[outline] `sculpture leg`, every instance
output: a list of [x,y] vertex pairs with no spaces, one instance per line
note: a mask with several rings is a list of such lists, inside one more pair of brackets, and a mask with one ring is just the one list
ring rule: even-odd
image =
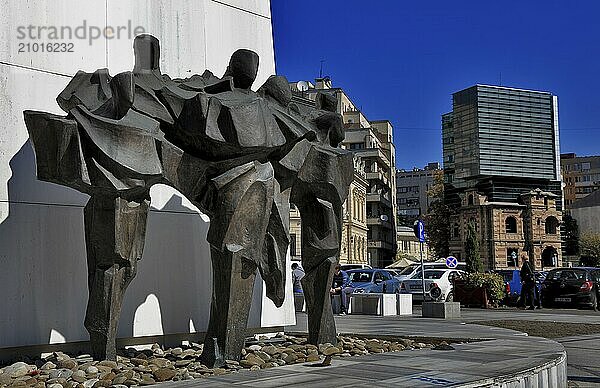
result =
[[305,275],[301,281],[307,308],[308,318],[309,344],[328,343],[335,344],[337,334],[331,306],[330,291],[334,269],[339,251],[341,231],[341,221],[339,217],[339,213],[329,201],[314,198],[305,202],[298,206],[300,211],[302,226],[302,263],[305,270]]
[[263,258],[263,248],[272,209],[275,185],[273,168],[269,163],[263,164],[252,162],[232,169],[211,180],[209,210],[212,217],[207,239],[211,245],[211,257],[213,265],[213,290],[210,319],[202,355],[202,362],[210,367],[223,365],[226,359],[239,360],[244,343],[257,265]]
[[149,201],[145,199],[137,203],[120,198],[97,196],[91,197],[84,210],[88,271],[88,280],[89,296],[85,321],[85,326],[90,335],[92,354],[95,359],[116,360],[116,334],[125,290],[136,274],[137,261],[141,258],[144,244]]
[[330,343],[335,344],[337,335],[331,303],[330,291],[336,259],[330,257],[321,262],[318,266],[314,267],[307,271],[301,281],[308,315],[308,331],[309,333],[308,342],[315,345],[325,343]]
[[223,366],[225,360],[239,360],[245,340],[248,319],[256,273],[256,264],[227,250],[222,252],[211,246],[211,254],[213,274],[213,301],[211,305],[210,321],[205,340],[202,356],[202,362],[210,367]]

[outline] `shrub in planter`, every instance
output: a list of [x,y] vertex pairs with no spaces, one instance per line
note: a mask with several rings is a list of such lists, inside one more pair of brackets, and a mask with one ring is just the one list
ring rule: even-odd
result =
[[480,289],[481,291],[485,290],[486,303],[482,300],[482,304],[488,304],[497,305],[505,298],[505,285],[502,275],[491,273],[481,273],[478,272],[467,274],[461,277],[461,286],[470,289]]

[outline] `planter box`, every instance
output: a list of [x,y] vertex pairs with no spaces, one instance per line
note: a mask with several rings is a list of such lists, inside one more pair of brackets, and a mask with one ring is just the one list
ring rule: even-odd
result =
[[461,279],[456,279],[453,284],[454,301],[459,303],[464,306],[478,307],[487,308],[489,307],[489,299],[487,293],[487,289],[484,287],[474,287],[467,285],[465,281]]
[[454,302],[424,302],[422,306],[422,317],[427,318],[455,319],[461,318],[460,309],[460,303]]
[[413,309],[413,295],[411,294],[405,294],[399,293],[401,294],[397,294],[397,315],[412,315]]
[[397,301],[396,294],[369,293],[367,294],[352,294],[350,305],[350,314],[362,314],[386,316],[397,314]]

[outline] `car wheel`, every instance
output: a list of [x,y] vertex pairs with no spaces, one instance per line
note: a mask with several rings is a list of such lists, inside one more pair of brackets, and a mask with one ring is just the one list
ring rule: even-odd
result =
[[453,292],[449,292],[447,296],[446,297],[446,302],[453,302]]
[[542,307],[545,308],[552,308],[553,306],[553,304],[550,298],[542,298]]

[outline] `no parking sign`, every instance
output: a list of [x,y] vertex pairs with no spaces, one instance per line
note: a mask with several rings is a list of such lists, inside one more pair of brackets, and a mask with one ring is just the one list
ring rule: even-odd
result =
[[445,263],[447,267],[451,269],[455,269],[457,267],[458,263],[457,259],[453,256],[449,256],[448,258],[447,256]]

